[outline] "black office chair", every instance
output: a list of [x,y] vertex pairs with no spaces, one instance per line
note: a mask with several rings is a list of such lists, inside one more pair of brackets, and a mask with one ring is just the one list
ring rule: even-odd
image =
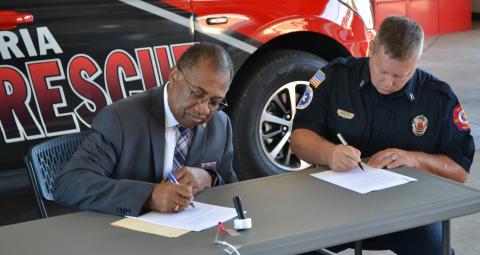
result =
[[32,188],[33,188],[38,207],[42,218],[47,218],[48,216],[44,200],[53,201],[53,188],[54,182],[60,171],[69,160],[83,140],[91,131],[85,131],[78,133],[54,138],[38,144],[32,147],[28,155],[24,159],[25,164]]

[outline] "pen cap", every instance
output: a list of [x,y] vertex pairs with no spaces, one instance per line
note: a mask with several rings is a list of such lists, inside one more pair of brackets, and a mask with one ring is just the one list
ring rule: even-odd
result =
[[245,219],[244,210],[243,202],[242,201],[240,197],[241,196],[235,196],[233,199],[234,205],[237,212],[238,218],[241,219]]

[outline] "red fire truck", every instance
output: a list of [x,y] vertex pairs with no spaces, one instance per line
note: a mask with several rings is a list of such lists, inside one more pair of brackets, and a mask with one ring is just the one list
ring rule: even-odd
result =
[[373,25],[369,0],[228,0],[16,0],[0,2],[0,176],[22,171],[23,165],[21,160],[30,146],[49,138],[88,129],[93,118],[100,109],[115,101],[160,85],[168,80],[168,71],[185,50],[197,41],[212,41],[226,48],[234,60],[235,76],[227,97],[230,107],[226,110],[234,124],[235,169],[241,180],[276,173],[299,170],[309,166],[294,155],[289,148],[289,138],[297,104],[309,79],[316,70],[334,58],[342,56],[366,56]]

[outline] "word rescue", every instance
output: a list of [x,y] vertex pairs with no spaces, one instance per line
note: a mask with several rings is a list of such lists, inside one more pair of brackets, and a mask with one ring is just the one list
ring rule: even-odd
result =
[[[10,143],[74,133],[80,131],[79,121],[90,128],[88,120],[98,112],[103,107],[113,102],[144,90],[159,86],[168,80],[169,71],[176,61],[193,43],[148,47],[134,49],[132,54],[122,49],[115,49],[108,53],[101,66],[97,60],[86,54],[79,53],[66,60],[58,58],[51,58],[25,62],[22,67],[4,64],[6,61],[22,63],[21,58],[65,54],[47,27],[37,27],[36,48],[28,29],[19,29],[20,38],[14,33],[10,31],[0,31],[0,52],[2,59],[0,63],[0,128],[5,142]],[[133,89],[128,85],[141,82],[143,90]],[[69,98],[70,102],[66,101],[65,90],[75,96]],[[23,52],[19,46],[26,48]],[[20,70],[24,65],[25,71]],[[72,110],[68,113],[67,107]]]

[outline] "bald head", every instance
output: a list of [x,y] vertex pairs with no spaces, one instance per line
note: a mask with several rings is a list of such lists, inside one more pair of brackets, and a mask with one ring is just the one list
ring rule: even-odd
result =
[[221,73],[228,73],[230,82],[233,78],[233,65],[231,59],[229,55],[225,49],[218,45],[206,42],[202,42],[196,44],[191,47],[182,55],[177,64],[182,70],[191,70],[197,68],[199,64],[206,65],[209,67],[211,71]]

